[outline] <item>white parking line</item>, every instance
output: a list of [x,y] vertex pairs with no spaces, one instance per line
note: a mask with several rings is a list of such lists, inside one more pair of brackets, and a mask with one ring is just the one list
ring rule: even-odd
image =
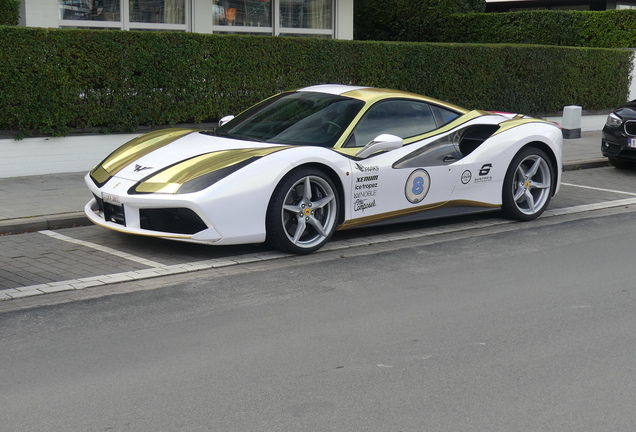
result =
[[602,188],[587,186],[575,184],[565,183],[562,182],[561,185],[563,186],[567,186],[576,187],[598,191],[615,193],[619,194],[623,194],[632,196],[636,196],[636,193],[634,193],[622,191],[613,190]]
[[636,204],[636,198],[626,198],[626,199],[582,205],[550,210],[546,210],[542,216],[542,217],[551,216],[558,216],[574,214],[597,210],[606,209]]
[[[107,247],[76,239],[51,231],[40,231],[45,235],[65,241],[89,247],[126,259],[149,266],[149,268],[135,271],[94,276],[10,289],[0,290],[0,301],[39,295],[54,292],[76,290],[126,281],[132,281],[167,275],[174,275],[178,274],[255,262],[262,262],[290,256],[276,251],[263,252],[255,254],[234,256],[207,260],[175,265],[166,265],[139,257]],[[421,238],[441,234],[452,233],[514,223],[512,220],[494,219],[466,222],[447,227],[439,227],[425,228],[395,233],[375,235],[364,238],[328,242],[323,248],[316,253],[339,250],[400,240]],[[624,199],[544,211],[542,218],[574,214],[629,205],[636,205],[636,198]],[[629,195],[636,195],[631,193],[619,192]]]
[[104,246],[70,237],[51,230],[42,230],[44,231],[39,231],[39,233],[70,243],[76,244],[97,250],[132,261],[151,267],[163,267],[163,264],[150,260],[139,257],[120,251]]

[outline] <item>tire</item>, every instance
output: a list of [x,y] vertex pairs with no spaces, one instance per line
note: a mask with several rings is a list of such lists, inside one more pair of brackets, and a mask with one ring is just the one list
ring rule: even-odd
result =
[[330,238],[336,229],[338,220],[339,200],[337,189],[331,179],[324,172],[313,168],[301,167],[290,172],[279,183],[271,197],[266,217],[266,229],[268,242],[277,249],[285,253],[308,254],[320,249]]
[[502,208],[505,216],[512,219],[523,221],[529,221],[535,219],[541,215],[547,207],[554,192],[555,178],[551,161],[544,152],[536,148],[530,147],[521,150],[513,159],[504,178],[502,201]]
[[625,170],[627,170],[632,169],[636,167],[636,162],[625,161],[625,160],[613,158],[608,158],[609,161],[611,165],[618,169]]

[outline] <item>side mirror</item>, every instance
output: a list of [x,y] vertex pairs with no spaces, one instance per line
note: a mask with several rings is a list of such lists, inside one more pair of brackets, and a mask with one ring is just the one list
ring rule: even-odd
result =
[[356,155],[357,157],[361,158],[365,158],[377,152],[382,151],[389,151],[397,149],[402,147],[404,143],[403,139],[397,136],[389,134],[381,134],[374,139],[362,148]]
[[227,115],[229,116],[225,116],[219,120],[219,127],[224,125],[235,118],[235,116],[231,115]]

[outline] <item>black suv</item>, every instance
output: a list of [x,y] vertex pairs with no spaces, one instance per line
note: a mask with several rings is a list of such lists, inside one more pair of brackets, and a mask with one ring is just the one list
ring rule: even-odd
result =
[[602,132],[601,153],[608,158],[611,164],[617,168],[624,169],[630,169],[636,167],[636,99],[615,109],[608,117]]

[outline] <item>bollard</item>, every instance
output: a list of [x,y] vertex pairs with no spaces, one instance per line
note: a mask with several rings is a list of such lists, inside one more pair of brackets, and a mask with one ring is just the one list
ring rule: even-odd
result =
[[568,139],[581,138],[581,119],[582,107],[580,106],[572,105],[564,107],[563,113],[562,124],[562,133],[564,138]]

